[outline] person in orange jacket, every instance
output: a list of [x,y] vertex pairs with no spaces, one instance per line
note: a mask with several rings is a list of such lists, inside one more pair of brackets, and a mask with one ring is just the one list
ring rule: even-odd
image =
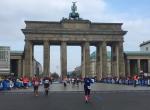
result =
[[24,88],[28,88],[28,85],[29,81],[28,77],[24,76],[23,78],[23,82]]

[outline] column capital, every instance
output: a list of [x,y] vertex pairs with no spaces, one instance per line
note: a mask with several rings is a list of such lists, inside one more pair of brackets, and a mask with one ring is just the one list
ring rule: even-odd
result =
[[130,59],[127,59],[128,64],[130,61]]
[[49,41],[48,40],[44,40],[43,43],[48,43],[49,45]]
[[123,47],[123,42],[121,41],[119,41],[118,44],[119,47]]
[[32,43],[32,40],[25,40],[24,39],[25,43]]
[[97,44],[96,42],[96,47],[98,47],[102,46],[102,42],[98,42]]
[[107,42],[105,41],[103,41],[102,44],[103,46],[107,46]]
[[61,41],[61,44],[67,44],[67,42],[65,41]]

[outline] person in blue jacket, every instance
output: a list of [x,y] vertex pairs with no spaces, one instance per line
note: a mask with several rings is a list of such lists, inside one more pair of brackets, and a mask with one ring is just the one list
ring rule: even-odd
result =
[[6,78],[2,81],[3,86],[3,90],[9,90],[10,88],[9,80]]
[[89,77],[85,77],[84,80],[84,85],[85,99],[86,104],[88,102],[90,97],[91,85],[92,81]]

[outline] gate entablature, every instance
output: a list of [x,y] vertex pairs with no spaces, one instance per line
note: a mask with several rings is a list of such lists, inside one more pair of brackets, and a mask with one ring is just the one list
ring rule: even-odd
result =
[[27,28],[23,29],[23,30],[27,29],[25,30],[36,30],[34,29],[39,30],[77,30],[79,29],[81,31],[121,31],[121,32],[123,31],[121,25],[122,27],[122,23],[92,23],[91,21],[87,20],[75,20],[64,19],[64,20],[59,21],[61,22],[56,22],[40,21],[25,21],[26,27]]
[[121,27],[122,25],[122,23],[92,23],[88,20],[71,20],[67,19],[66,21],[65,19],[59,22],[53,22],[29,21],[25,21],[26,25],[26,28],[22,30],[25,35],[25,40],[33,40],[33,41],[37,40],[41,41],[42,40],[48,40],[57,42],[58,41],[74,41],[72,42],[87,41],[94,42],[103,41],[104,39],[107,41],[123,41],[123,37],[122,36],[126,34],[126,31],[123,31]]

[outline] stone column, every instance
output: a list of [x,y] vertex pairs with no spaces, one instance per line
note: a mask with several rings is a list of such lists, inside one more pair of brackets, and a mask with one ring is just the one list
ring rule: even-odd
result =
[[82,69],[81,74],[82,78],[86,77],[85,76],[85,46],[83,44],[81,47],[81,66],[82,64],[81,69]]
[[21,59],[19,59],[17,63],[18,63],[18,77],[22,76],[22,70],[21,72],[22,68]]
[[127,63],[127,67],[129,77],[131,75],[130,70],[130,60],[128,58]]
[[138,68],[138,72],[139,74],[141,70],[140,59],[137,60]]
[[36,69],[35,66],[35,62],[36,62],[34,58],[34,44],[32,47],[32,54],[33,52],[32,56],[33,54],[32,59],[33,59],[32,62],[32,75],[33,77],[36,73],[35,74]]
[[90,72],[90,46],[89,42],[85,42],[84,46],[85,44],[85,74],[88,76],[92,76],[92,74]]
[[61,74],[62,78],[66,77],[67,75],[67,43],[65,42],[61,42]]
[[22,76],[26,75],[25,74],[25,60],[23,58],[22,63],[22,73],[23,71]]
[[33,72],[31,73],[36,74],[36,61],[34,59],[32,64],[33,70]]
[[32,75],[32,61],[33,59],[32,60],[33,55],[32,54],[32,48],[33,50],[32,46],[32,42],[27,40],[25,42],[25,75],[29,77],[33,76]]
[[119,73],[116,72],[118,72],[117,69],[117,63],[118,65],[117,60],[117,48],[116,44],[112,44],[111,47],[111,72],[112,76],[117,76],[117,78]]
[[148,73],[150,73],[150,59],[148,59]]
[[83,42],[82,49],[82,77],[88,76],[92,76],[92,74],[90,72],[90,46],[89,42],[85,42],[84,44]]
[[43,60],[45,61],[43,63],[44,65],[43,64],[44,68],[43,66],[44,71],[44,75],[49,75],[50,71],[49,67],[50,69],[50,45],[48,41],[44,41],[44,47],[43,52],[44,50],[43,54],[44,52],[43,58],[44,56]]
[[123,42],[119,42],[118,45],[118,52],[119,62],[119,66],[118,64],[119,68],[119,75],[124,77],[125,75],[125,66],[124,57],[123,46]]
[[106,75],[108,74],[107,71],[107,46],[106,48],[107,45],[105,41],[103,42],[102,43],[102,53],[101,51],[102,59],[102,76],[103,78],[108,76]]
[[101,55],[102,51],[102,43],[98,43],[96,47],[96,72],[97,80],[100,80],[102,77],[102,53]]
[[117,44],[116,49],[116,76],[119,77],[120,77],[120,73],[119,68],[120,67],[119,63],[120,65],[119,60],[119,46]]

